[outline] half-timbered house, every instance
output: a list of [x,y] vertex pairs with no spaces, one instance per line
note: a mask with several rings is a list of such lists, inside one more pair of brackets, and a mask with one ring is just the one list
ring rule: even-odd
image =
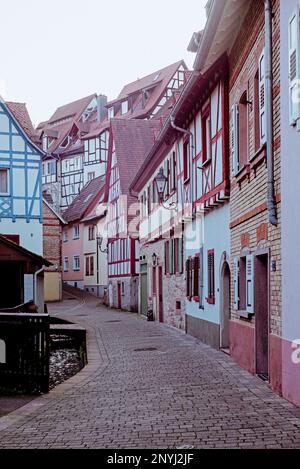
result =
[[137,311],[138,307],[139,246],[138,234],[136,225],[138,221],[137,212],[137,198],[132,195],[129,188],[134,176],[138,170],[147,154],[154,143],[156,134],[160,127],[160,122],[155,120],[140,120],[112,119],[110,126],[108,165],[108,170],[106,174],[106,188],[105,201],[108,205],[107,223],[108,227],[108,292],[110,305],[115,307],[133,311]]
[[[98,205],[103,194],[104,186],[104,177],[98,177],[87,183],[81,191],[75,198],[63,215],[64,219],[67,223],[63,230],[62,237],[62,244],[63,282],[80,289],[85,289],[85,278],[87,270],[87,265],[89,265],[89,273],[92,265],[93,277],[95,268],[97,268],[96,257],[97,253],[95,243],[97,242],[95,229],[92,229],[92,222],[91,225],[91,230],[89,235],[90,239],[86,239],[86,223],[85,218]],[[89,253],[85,248],[88,241],[93,241],[93,248]],[[97,289],[99,285],[94,282],[93,287]],[[106,262],[102,268],[107,270]],[[93,260],[89,260],[92,256]]]
[[[228,261],[230,248],[229,237],[229,161],[226,117],[227,107],[227,85],[228,67],[226,57],[222,57],[203,74],[194,73],[182,91],[154,147],[147,157],[133,183],[132,188],[139,192],[142,216],[140,235],[142,242],[140,257],[141,261],[141,287],[145,289],[148,282],[148,295],[141,289],[141,310],[145,310],[145,296],[148,296],[157,319],[184,329],[190,334],[215,347],[224,346],[228,347],[229,293]],[[158,182],[162,174],[165,179],[164,198],[158,203]],[[148,270],[149,281],[144,280]],[[227,300],[226,307],[223,298]]]
[[43,153],[35,143],[36,135],[24,103],[5,103],[0,97],[0,232],[1,244],[0,267],[1,293],[0,308],[13,308],[29,301],[34,301],[40,312],[44,312],[44,266],[50,266],[49,262],[42,258],[43,250],[43,212],[42,189],[42,159]]

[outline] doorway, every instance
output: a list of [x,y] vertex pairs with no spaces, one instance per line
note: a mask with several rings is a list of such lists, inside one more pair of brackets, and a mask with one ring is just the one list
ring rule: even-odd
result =
[[117,287],[117,308],[120,309],[121,309],[122,305],[121,297],[122,298],[121,284],[122,283],[118,282]]
[[0,262],[0,283],[1,287],[0,308],[10,308],[14,307],[23,303],[24,295],[23,288],[24,290],[24,271],[23,264],[19,262],[11,261],[13,262]]
[[146,316],[148,311],[148,302],[147,281],[147,264],[141,264],[140,267],[140,277],[141,291],[140,296],[141,294],[140,303],[140,313]]
[[255,259],[255,296],[254,300],[255,310],[255,334],[256,368],[256,372],[258,376],[267,381],[269,377],[269,258],[268,254],[257,255]]
[[162,266],[159,266],[158,271],[159,278],[158,281],[158,296],[159,306],[158,304],[159,312],[159,322],[163,323],[164,322],[163,303],[163,275]]
[[222,294],[221,299],[220,332],[220,348],[229,353],[229,331],[230,309],[230,269],[228,263],[224,262],[221,273],[221,290]]

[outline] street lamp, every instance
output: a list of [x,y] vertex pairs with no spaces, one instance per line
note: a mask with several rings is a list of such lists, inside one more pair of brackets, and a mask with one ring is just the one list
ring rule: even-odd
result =
[[108,251],[108,248],[102,249],[102,245],[104,240],[102,236],[100,235],[98,235],[97,238],[97,244],[100,251],[100,252],[105,253],[109,252]]
[[153,253],[152,256],[152,262],[154,267],[157,265],[158,261],[158,257],[156,253]]
[[177,210],[177,206],[176,202],[173,202],[168,205],[170,206],[165,206],[163,203],[165,190],[168,179],[164,174],[162,166],[157,175],[154,179],[158,196],[159,203],[161,203],[164,208],[168,210]]
[[163,168],[160,168],[160,169],[157,176],[156,176],[154,180],[155,182],[159,200],[159,202],[162,202],[163,200],[165,189],[167,181],[167,177],[164,175]]

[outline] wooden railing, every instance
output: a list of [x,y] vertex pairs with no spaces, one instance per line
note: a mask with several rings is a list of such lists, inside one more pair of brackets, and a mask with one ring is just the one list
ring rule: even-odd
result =
[[49,392],[49,314],[33,314],[2,312],[0,314],[0,393],[31,393],[35,394]]

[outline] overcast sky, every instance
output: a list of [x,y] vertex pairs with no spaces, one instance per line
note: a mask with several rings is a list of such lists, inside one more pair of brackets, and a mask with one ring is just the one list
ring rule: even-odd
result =
[[183,58],[190,68],[193,64],[194,54],[188,53],[186,49],[193,32],[203,28],[206,20],[204,6],[208,0],[28,0],[1,0],[1,15],[0,38],[1,49],[0,70],[0,94],[7,100],[26,102],[34,124],[49,118],[58,106],[72,101],[96,92],[106,94],[110,100],[116,98],[123,85]]

